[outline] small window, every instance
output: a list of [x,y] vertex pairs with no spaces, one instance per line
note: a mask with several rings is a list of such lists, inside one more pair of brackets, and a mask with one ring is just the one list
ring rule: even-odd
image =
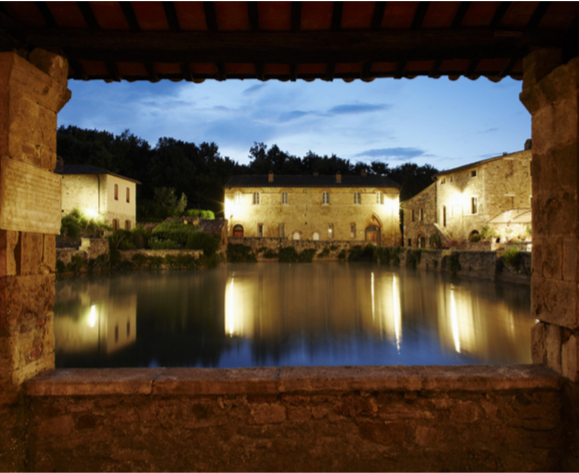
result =
[[477,212],[478,207],[477,206],[477,197],[471,197],[471,214],[476,214]]
[[356,224],[354,223],[353,222],[350,226],[350,237],[353,239],[357,238],[356,237]]
[[332,239],[333,237],[334,239],[334,225],[332,222],[328,227],[328,238]]
[[441,183],[441,185],[446,183],[446,178],[442,178]]
[[280,224],[279,227],[279,236],[280,238],[284,238],[285,236],[285,224]]
[[288,192],[282,192],[282,196],[281,201],[282,204],[287,204],[289,203],[289,199]]
[[130,321],[127,321],[126,328],[126,334],[128,339],[130,336],[130,331],[131,333],[130,326]]
[[420,209],[420,221],[424,221],[424,209]]
[[408,247],[412,247],[412,241],[409,237],[408,242]]
[[384,197],[382,193],[383,192],[377,192],[376,197],[376,203],[382,205],[384,204]]
[[130,188],[127,187],[126,190],[126,202],[129,203],[130,203]]
[[453,183],[454,181],[454,176],[450,176],[450,182]]
[[130,220],[126,220],[125,223],[125,230],[126,230],[130,231],[131,229],[131,222]]
[[414,222],[415,220],[415,212],[413,208],[411,211],[411,221]]
[[477,170],[475,169],[476,170],[472,170],[471,173],[471,177],[477,177]]
[[260,196],[259,192],[254,192],[253,195],[253,204],[255,205],[259,205],[260,203]]
[[117,219],[113,219],[113,231],[117,231],[119,228],[119,220]]
[[235,204],[237,205],[241,204],[241,199],[242,197],[241,192],[235,192],[234,201]]
[[114,199],[117,200],[118,200],[118,184],[114,184]]
[[119,329],[118,325],[116,325],[114,331],[115,344],[116,343],[118,343],[119,339]]
[[330,203],[330,196],[329,192],[323,192],[323,197],[322,201],[323,205],[329,205]]
[[354,204],[356,205],[360,205],[361,203],[361,196],[359,192],[355,192],[354,195]]
[[257,227],[258,237],[263,237],[263,224],[258,224]]

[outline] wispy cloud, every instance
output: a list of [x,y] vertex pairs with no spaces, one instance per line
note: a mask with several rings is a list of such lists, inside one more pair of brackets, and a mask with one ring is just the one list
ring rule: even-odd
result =
[[388,104],[366,104],[363,103],[359,104],[344,104],[335,106],[328,110],[328,114],[333,115],[355,114],[359,114],[378,111],[382,111],[390,109],[392,106]]
[[268,85],[266,84],[257,84],[255,85],[250,87],[246,89],[241,93],[245,96],[247,96],[254,95]]
[[496,128],[490,128],[483,131],[479,132],[481,134],[492,133],[498,131],[499,129],[495,127]]
[[279,117],[279,122],[287,122],[293,120],[298,119],[304,116],[311,114],[312,112],[303,111],[299,110],[293,110],[295,111],[286,112],[282,113]]
[[363,151],[355,155],[355,157],[385,158],[393,160],[398,160],[402,161],[418,157],[423,157],[427,156],[424,150],[411,147],[396,147],[392,148],[372,149]]

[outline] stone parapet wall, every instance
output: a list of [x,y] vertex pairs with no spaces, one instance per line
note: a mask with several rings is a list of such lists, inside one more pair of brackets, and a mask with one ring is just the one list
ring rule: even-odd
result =
[[428,367],[311,367],[231,369],[85,369],[57,370],[40,375],[24,385],[29,410],[28,429],[28,467],[30,471],[426,471],[537,471],[559,471],[564,467],[565,435],[561,420],[562,378],[545,367],[527,365],[504,367],[482,366]]

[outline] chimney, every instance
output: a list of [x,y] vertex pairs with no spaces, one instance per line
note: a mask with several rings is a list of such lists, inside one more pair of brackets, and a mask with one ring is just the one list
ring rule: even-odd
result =
[[342,182],[342,178],[341,173],[339,170],[336,175],[336,183],[340,183]]
[[532,139],[527,139],[525,142],[524,146],[524,150],[531,150],[532,148]]
[[365,168],[362,168],[360,174],[362,177],[366,177],[367,176],[367,172]]
[[270,171],[268,177],[268,182],[271,183],[274,181],[274,176],[273,171]]

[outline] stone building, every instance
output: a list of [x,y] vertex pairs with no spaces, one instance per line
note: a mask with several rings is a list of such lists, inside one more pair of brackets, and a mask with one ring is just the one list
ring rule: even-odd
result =
[[90,165],[64,165],[61,169],[57,168],[55,172],[62,175],[62,210],[64,215],[77,208],[90,217],[102,216],[107,224],[115,230],[121,228],[129,230],[135,227],[136,221],[136,185],[141,183],[136,180],[115,174],[105,169]]
[[325,175],[283,175],[275,176],[270,171],[269,175],[249,176],[234,176],[227,182],[225,190],[225,216],[230,222],[229,236],[262,237],[283,237],[298,240],[352,240],[373,242],[378,245],[391,246],[400,244],[399,213],[399,185],[388,178],[363,174],[359,176]]
[[[432,185],[404,203],[404,246],[417,247],[428,246],[429,236],[437,232],[443,242],[453,239],[460,241],[466,240],[474,233],[479,233],[484,224],[494,226],[493,222],[498,221],[503,222],[508,217],[520,215],[530,211],[532,194],[531,179],[531,164],[532,154],[530,149],[496,157],[440,172],[434,177],[435,181]],[[516,236],[514,229],[506,225],[496,225],[501,238]]]

